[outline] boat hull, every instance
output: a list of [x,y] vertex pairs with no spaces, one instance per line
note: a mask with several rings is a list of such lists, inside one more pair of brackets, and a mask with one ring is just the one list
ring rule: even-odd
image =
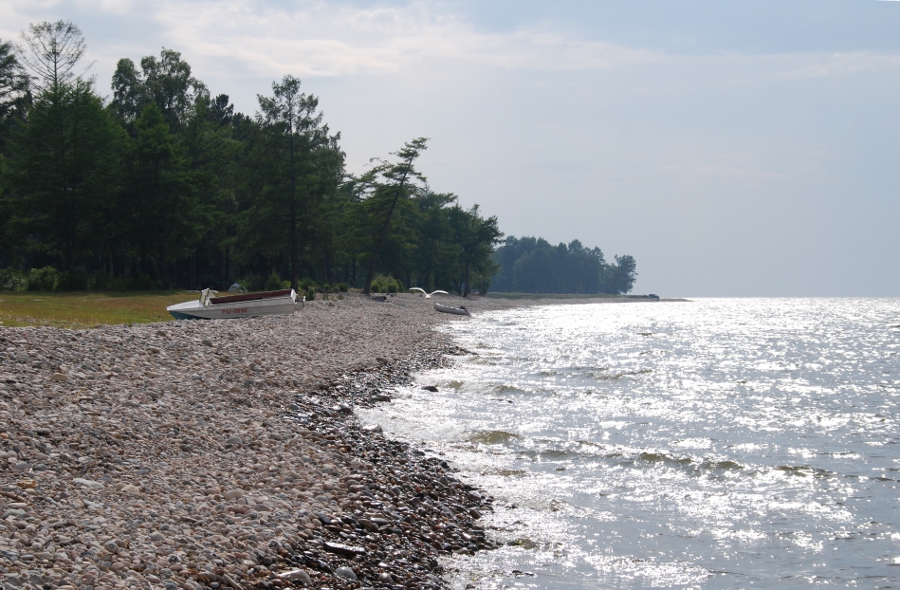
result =
[[296,304],[293,297],[288,296],[275,299],[270,299],[202,305],[199,301],[191,301],[178,304],[167,307],[167,311],[176,319],[228,319],[254,317],[269,315],[288,315],[293,313],[297,308],[302,306],[302,302]]
[[452,307],[439,304],[435,304],[434,309],[439,312],[452,314],[457,315],[469,316],[471,315],[469,311],[463,308]]

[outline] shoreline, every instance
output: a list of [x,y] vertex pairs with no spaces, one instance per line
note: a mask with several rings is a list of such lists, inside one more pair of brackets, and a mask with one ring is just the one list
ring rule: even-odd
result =
[[[0,454],[7,458],[0,470],[0,493],[7,502],[0,531],[0,581],[15,586],[158,588],[268,588],[295,585],[336,588],[442,587],[436,555],[493,548],[477,520],[492,500],[455,478],[449,465],[359,424],[352,407],[386,401],[385,389],[408,381],[411,372],[438,366],[462,351],[432,328],[455,317],[433,312],[431,302],[405,293],[380,303],[361,296],[313,303],[292,316],[233,321],[177,322],[71,330],[52,328],[0,328]],[[448,298],[455,306],[462,302],[474,312],[570,302]]]

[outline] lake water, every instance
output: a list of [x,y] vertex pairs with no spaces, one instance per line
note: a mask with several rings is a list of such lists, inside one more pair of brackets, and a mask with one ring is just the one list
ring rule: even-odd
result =
[[[464,347],[477,353],[448,368],[418,375],[418,386],[401,389],[392,403],[361,413],[364,421],[380,422],[388,435],[409,440],[441,454],[461,470],[461,477],[494,495],[496,511],[483,520],[494,536],[508,543],[502,549],[447,561],[452,586],[483,588],[748,588],[828,586],[866,588],[900,587],[900,411],[900,299],[704,299],[681,303],[559,305],[487,313],[443,327]],[[440,388],[436,395],[418,388],[428,383]]]

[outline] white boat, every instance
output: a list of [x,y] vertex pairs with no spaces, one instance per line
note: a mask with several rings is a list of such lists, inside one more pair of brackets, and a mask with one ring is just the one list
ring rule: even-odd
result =
[[439,312],[460,315],[471,316],[470,312],[464,307],[452,307],[439,304],[434,304],[434,309]]
[[201,292],[200,300],[184,302],[167,307],[167,311],[176,319],[224,319],[253,317],[265,315],[283,315],[292,314],[298,307],[302,307],[303,303],[302,298],[298,303],[296,292],[292,289],[265,292],[236,294],[219,297],[214,296],[215,292],[207,289]]

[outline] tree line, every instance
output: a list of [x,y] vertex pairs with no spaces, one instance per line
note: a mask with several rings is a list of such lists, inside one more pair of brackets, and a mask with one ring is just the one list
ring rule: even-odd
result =
[[635,259],[630,255],[614,256],[615,263],[607,263],[602,251],[596,247],[591,249],[584,247],[578,239],[567,245],[563,243],[554,246],[542,238],[509,236],[493,255],[501,271],[492,279],[492,287],[495,291],[506,292],[594,294],[598,293],[623,294],[631,290],[637,275]]
[[120,59],[110,82],[111,97],[103,96],[83,59],[87,46],[79,27],[68,21],[31,24],[18,44],[0,39],[0,291],[25,287],[41,289],[197,289],[210,276],[224,289],[237,280],[250,289],[319,284],[363,289],[420,287],[467,293],[494,289],[539,292],[627,292],[634,281],[634,260],[626,255],[607,265],[601,251],[584,249],[578,241],[553,248],[544,240],[508,238],[504,245],[496,216],[484,216],[477,205],[464,209],[455,194],[434,192],[415,164],[428,145],[425,138],[412,139],[386,159],[377,159],[361,174],[347,173],[340,134],[329,129],[316,96],[301,91],[301,81],[289,75],[272,83],[271,94],[257,96],[258,108],[251,116],[236,111],[227,94],[213,95],[177,50],[163,48],[159,55]]
[[69,21],[31,25],[19,44],[0,40],[0,266],[8,284],[24,277],[35,284],[60,288],[197,288],[205,277],[217,277],[223,288],[239,278],[250,288],[262,288],[276,278],[298,290],[301,282],[340,283],[370,291],[372,284],[395,282],[468,294],[472,289],[486,290],[497,267],[491,254],[502,236],[496,218],[482,215],[478,206],[463,208],[454,194],[433,192],[415,163],[427,146],[426,138],[412,139],[387,159],[375,159],[367,171],[357,175],[347,173],[339,134],[328,127],[316,96],[302,92],[300,80],[289,75],[272,84],[271,94],[258,96],[258,111],[251,116],[236,112],[227,94],[213,95],[177,51],[164,48],[158,56],[119,60],[111,82],[112,97],[104,98],[83,62],[86,45],[80,29]]

